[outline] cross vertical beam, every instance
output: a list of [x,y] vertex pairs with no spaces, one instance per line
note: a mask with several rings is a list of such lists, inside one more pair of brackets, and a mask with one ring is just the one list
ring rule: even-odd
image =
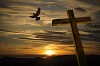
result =
[[76,22],[75,16],[74,15],[73,10],[68,10],[67,14],[68,14],[70,22],[73,35],[73,39],[75,47],[76,54],[78,62],[78,65],[81,66],[88,66],[86,60],[85,54],[83,48],[80,36]]
[[91,21],[91,18],[89,17],[81,17],[75,18],[73,10],[68,10],[68,13],[67,11],[69,18],[67,19],[53,19],[52,22],[52,26],[60,25],[65,24],[66,24],[70,23],[71,25],[71,27],[73,35],[73,39],[76,52],[76,54],[78,62],[78,66],[88,66],[86,60],[85,54],[83,48],[80,36],[76,22],[82,22]]

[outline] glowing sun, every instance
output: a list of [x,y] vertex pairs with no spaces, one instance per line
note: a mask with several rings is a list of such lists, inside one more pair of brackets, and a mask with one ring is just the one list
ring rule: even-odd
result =
[[47,50],[45,53],[46,55],[51,56],[55,54],[56,53],[52,50]]

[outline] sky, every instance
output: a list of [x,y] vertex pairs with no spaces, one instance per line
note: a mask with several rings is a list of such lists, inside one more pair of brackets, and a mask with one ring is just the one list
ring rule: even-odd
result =
[[[61,19],[68,18],[67,11],[68,10],[74,10],[75,17],[84,17],[88,16],[91,17],[92,21],[88,23],[80,24],[78,24],[78,28],[81,36],[82,43],[84,48],[85,54],[93,54],[100,55],[100,18],[99,20],[100,14],[100,1],[98,0],[59,0],[0,0],[0,55],[28,55],[32,54],[33,55],[39,55],[43,54],[47,51],[50,50],[54,52],[56,56],[57,55],[70,55],[75,54],[75,50],[73,42],[73,37],[71,31],[70,24],[63,25],[57,26],[52,26],[52,20],[55,19]],[[40,15],[41,19],[38,21],[35,20],[29,17],[30,16],[34,13],[36,12],[38,7],[42,8],[41,9],[41,11]]]

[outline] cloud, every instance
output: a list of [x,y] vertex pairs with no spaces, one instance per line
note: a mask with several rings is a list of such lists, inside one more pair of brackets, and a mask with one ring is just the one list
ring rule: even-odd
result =
[[70,48],[71,45],[61,45],[53,44],[49,44],[45,46],[44,49],[47,50],[65,50],[69,48]]
[[72,45],[68,45],[58,44],[47,44],[49,45],[45,45],[43,49],[45,51],[51,50],[55,52],[55,54],[63,55],[64,54],[75,54],[74,47],[68,47]]
[[99,28],[100,24],[92,23],[94,24],[87,24],[87,27],[83,30],[82,31],[90,33],[88,34],[82,34],[82,39],[87,41],[91,41],[100,42],[100,38],[99,40],[100,36],[99,38],[100,34],[100,29],[99,31],[100,27]]
[[72,40],[69,38],[72,38],[68,36],[67,37],[66,32],[57,32],[51,31],[47,31],[44,33],[37,33],[33,35],[35,35],[35,39],[33,38],[26,38],[28,37],[24,38],[18,38],[21,39],[34,40],[48,41],[53,42],[59,43],[62,44],[67,44],[65,43],[69,44],[72,44]]
[[92,17],[92,21],[93,23],[97,23],[97,26],[100,22],[100,18],[99,20],[100,14],[100,10],[98,11],[94,13],[93,13]]
[[0,29],[0,31],[7,32],[17,33],[21,33],[19,32],[10,31],[8,30]]
[[[81,7],[81,6],[76,6],[75,7],[71,4],[73,0],[72,1],[65,1],[65,3],[64,4],[61,4],[61,2],[60,1],[56,1],[56,0],[55,1],[50,1],[49,0],[47,1],[45,0],[45,1],[36,1],[35,0],[33,1],[33,0],[30,1],[26,0],[24,1],[24,0],[19,1],[19,0],[17,1],[17,0],[15,0],[15,1],[11,0],[9,1],[10,2],[10,6],[9,3],[6,3],[8,5],[9,8],[7,8],[14,11],[8,11],[8,10],[2,11],[4,12],[7,11],[6,13],[6,15],[10,15],[7,17],[6,18],[5,17],[2,18],[2,20],[4,22],[5,20],[8,23],[8,22],[11,22],[12,23],[12,22],[16,24],[20,23],[19,24],[33,24],[31,23],[33,20],[30,19],[28,18],[29,15],[32,15],[28,13],[32,13],[35,12],[37,10],[37,6],[41,6],[42,12],[41,11],[42,23],[40,22],[39,23],[36,23],[34,25],[39,25],[39,23],[41,23],[40,25],[48,25],[53,18],[65,18],[64,16],[66,16],[66,15],[63,15],[66,14],[66,11],[63,11],[68,9],[65,7],[67,3],[68,4],[69,3],[69,5],[66,6],[73,7],[75,9],[79,11],[82,11],[82,12],[88,10],[85,8],[86,6],[85,7]],[[75,6],[78,3],[79,5],[81,5],[81,3],[77,1],[74,1]],[[1,0],[2,2],[5,3],[5,1]],[[48,4],[52,6],[47,6]],[[4,9],[1,9],[1,10],[4,10]],[[63,3],[64,1],[62,0]],[[84,10],[84,9],[86,9],[86,10]],[[61,13],[58,13],[61,12]],[[54,12],[52,13],[52,12]],[[44,13],[42,14],[42,13]],[[11,16],[9,17],[9,16]],[[49,19],[47,20],[47,19]],[[8,2],[8,1],[7,1]],[[83,6],[83,5],[82,5]],[[34,7],[33,7],[34,6]],[[89,7],[90,8],[90,7]],[[84,9],[83,9],[84,8]],[[62,14],[63,13],[63,14]],[[5,18],[5,19],[4,19]],[[22,23],[23,22],[23,23]]]
[[[99,38],[100,35],[92,34],[84,35],[83,33],[82,38],[82,40],[89,41],[91,41],[100,42],[100,38],[99,40],[100,36]],[[100,31],[99,32],[100,34]]]
[[[6,46],[7,45],[12,45],[12,47],[15,46],[13,47],[18,46],[15,48],[19,48],[20,47],[17,47],[21,45],[20,49],[21,48],[25,50],[33,48],[42,46],[43,49],[44,45],[47,45],[56,49],[58,49],[58,47],[60,47],[60,49],[65,48],[63,47],[58,46],[52,47],[55,45],[48,45],[51,43],[57,44],[59,45],[64,44],[62,45],[67,45],[67,46],[71,44],[72,46],[72,37],[69,25],[63,26],[53,26],[51,25],[52,21],[52,19],[66,18],[68,17],[66,14],[66,10],[71,9],[73,9],[75,13],[75,16],[78,17],[86,16],[90,15],[92,19],[92,22],[88,24],[84,25],[78,25],[82,40],[84,43],[85,44],[89,44],[87,43],[98,45],[100,36],[100,30],[99,32],[100,27],[98,26],[100,26],[99,21],[100,23],[99,16],[100,18],[99,7],[99,1],[93,0],[94,1],[88,0],[87,1],[79,0],[44,0],[40,1],[40,0],[20,0],[0,0],[0,35],[0,42],[4,42]],[[33,19],[29,18],[30,14],[31,16],[33,12],[37,12],[36,11],[39,6],[41,9],[41,13],[40,15],[41,19],[40,21],[36,21]],[[27,46],[33,46],[31,47],[26,47]],[[67,50],[69,49],[64,49]],[[23,45],[24,47],[22,47]],[[70,45],[69,47],[71,47]],[[89,46],[88,48],[90,48]]]
[[88,32],[88,34],[83,34],[81,35],[82,39],[82,40],[91,41],[100,42],[100,38],[99,40],[100,36],[99,38],[100,34],[100,29],[99,31],[100,27],[100,19],[99,21],[100,14],[98,10],[97,12],[93,14],[92,18],[93,18],[91,22],[87,24],[81,29],[79,30],[81,31]]
[[78,11],[85,12],[87,11],[83,8],[79,7],[76,8],[73,9],[76,9]]
[[91,0],[93,1],[89,0],[78,0],[78,1],[89,4],[96,6],[100,6],[100,1],[98,0]]
[[33,49],[31,48],[20,48],[23,49]]

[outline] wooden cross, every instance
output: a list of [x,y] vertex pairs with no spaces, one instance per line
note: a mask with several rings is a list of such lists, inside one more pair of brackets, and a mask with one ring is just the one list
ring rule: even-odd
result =
[[54,19],[52,22],[53,27],[54,26],[64,24],[70,23],[71,25],[71,27],[73,35],[73,39],[76,53],[78,64],[80,66],[88,66],[86,60],[85,54],[83,48],[80,36],[77,25],[76,21],[77,22],[82,22],[91,21],[91,18],[89,17],[85,17],[75,18],[73,10],[68,10],[67,13],[69,17],[68,19]]

